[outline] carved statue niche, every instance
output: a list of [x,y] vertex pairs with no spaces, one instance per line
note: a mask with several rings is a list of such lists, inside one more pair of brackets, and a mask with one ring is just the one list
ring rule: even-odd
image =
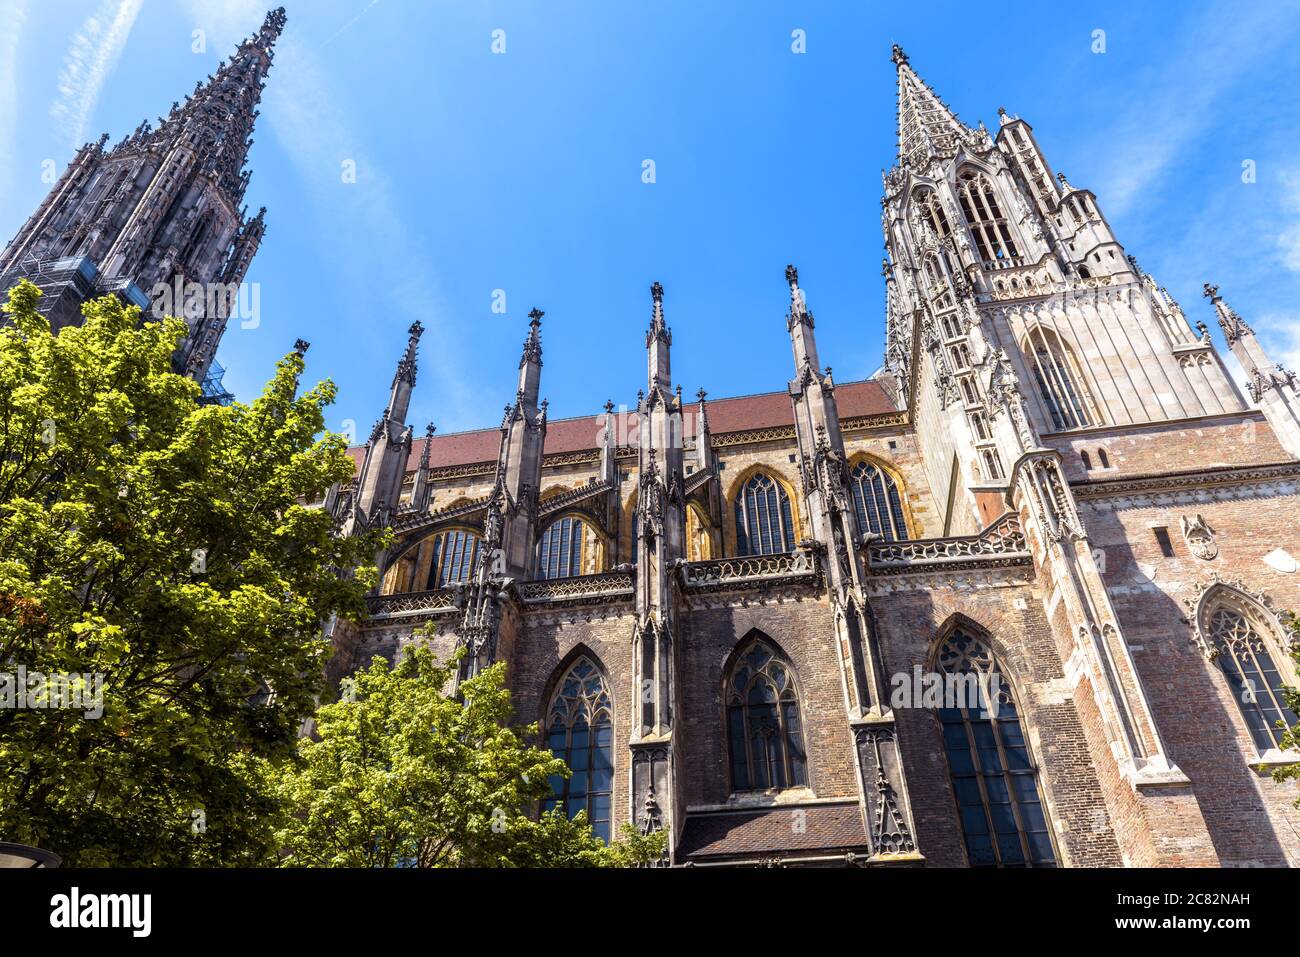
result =
[[1181,516],[1180,521],[1183,536],[1192,554],[1203,560],[1209,561],[1217,557],[1219,550],[1215,537],[1215,532],[1198,513],[1195,517]]

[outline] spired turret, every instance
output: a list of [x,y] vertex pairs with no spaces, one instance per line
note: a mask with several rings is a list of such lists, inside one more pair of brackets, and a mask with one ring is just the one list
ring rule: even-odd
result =
[[206,378],[227,322],[237,308],[239,288],[265,233],[265,209],[248,219],[243,206],[250,175],[246,166],[260,99],[286,17],[282,7],[268,13],[259,31],[244,41],[230,58],[154,126],[146,121],[106,152],[107,135],[81,149],[35,213],[0,254],[0,286],[6,289],[25,277],[43,288],[42,310],[55,328],[80,322],[80,306],[87,298],[111,292],[157,316],[177,315],[186,319],[191,332],[175,358],[177,369],[201,382]]

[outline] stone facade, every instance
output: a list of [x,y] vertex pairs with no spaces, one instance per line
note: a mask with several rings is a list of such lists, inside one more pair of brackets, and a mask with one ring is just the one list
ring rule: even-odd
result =
[[[375,654],[394,655],[428,622],[439,654],[466,647],[461,679],[504,660],[519,719],[550,730],[571,666],[585,660],[608,695],[611,736],[610,823],[668,830],[670,863],[912,866],[985,864],[980,819],[1002,836],[995,862],[1017,863],[1016,835],[1032,863],[1065,866],[1285,866],[1300,860],[1294,788],[1273,783],[1266,770],[1293,759],[1252,717],[1272,686],[1236,688],[1227,662],[1270,662],[1287,682],[1295,679],[1278,610],[1298,607],[1300,405],[1294,375],[1271,365],[1250,328],[1207,286],[1220,328],[1250,377],[1247,397],[1230,378],[1204,323],[1192,328],[1178,304],[1123,251],[1090,192],[1053,175],[1026,122],[1002,112],[998,134],[962,125],[897,50],[900,161],[884,178],[886,367],[879,379],[838,384],[816,354],[815,323],[794,267],[786,269],[793,377],[782,391],[732,399],[687,401],[672,380],[663,287],[652,287],[645,382],[633,411],[549,422],[541,391],[543,313],[533,311],[513,396],[499,428],[417,439],[406,420],[421,329],[413,327],[384,413],[357,458],[357,479],[327,496],[343,534],[382,524],[396,532],[367,621],[331,626],[339,675]],[[949,667],[955,648],[971,649],[1001,675],[998,753],[980,748],[978,780],[962,776],[962,728],[983,742],[967,707],[897,697],[900,687]],[[752,729],[735,682],[773,661],[782,709],[747,762],[784,754],[788,770],[755,788],[753,764],[737,763],[737,728]],[[1015,787],[1015,831],[999,830],[998,788]],[[884,490],[870,505],[864,481]]]

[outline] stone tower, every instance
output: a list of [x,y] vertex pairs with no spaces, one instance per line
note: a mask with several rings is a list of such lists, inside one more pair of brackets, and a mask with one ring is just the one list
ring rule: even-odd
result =
[[111,291],[148,311],[161,297],[169,313],[185,317],[190,331],[175,359],[177,369],[203,383],[207,378],[238,291],[265,232],[264,209],[249,217],[243,203],[250,175],[245,167],[262,90],[273,59],[273,46],[285,23],[285,12],[281,7],[268,13],[259,31],[243,42],[233,56],[154,126],[147,121],[106,152],[107,134],[80,149],[42,203],[0,255],[0,284],[5,290],[25,276],[43,288],[42,308],[55,328],[79,322],[82,302]]

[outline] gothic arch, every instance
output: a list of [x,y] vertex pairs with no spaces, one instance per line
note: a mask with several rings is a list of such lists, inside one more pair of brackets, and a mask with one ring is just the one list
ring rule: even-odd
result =
[[1026,333],[1021,343],[1021,349],[1036,389],[1040,407],[1044,409],[1051,431],[1063,431],[1101,424],[1102,418],[1090,390],[1086,376],[1074,350],[1055,328],[1036,322]]
[[[1027,699],[1005,667],[1005,651],[986,629],[963,614],[955,613],[941,626],[928,655],[931,671],[945,677],[944,698],[935,715],[940,728],[949,779],[970,866],[1055,867],[1061,860],[1047,800],[1022,705]],[[951,680],[963,675],[967,681]]]
[[1279,750],[1281,732],[1274,724],[1281,719],[1289,728],[1297,723],[1297,716],[1286,707],[1280,688],[1297,684],[1297,672],[1290,654],[1288,631],[1265,595],[1248,591],[1241,583],[1216,580],[1205,589],[1195,603],[1194,626],[1196,640],[1208,660],[1214,663],[1230,690],[1240,716],[1251,736],[1259,756]]
[[972,161],[966,161],[957,169],[953,184],[958,203],[976,251],[985,266],[1012,265],[1022,261],[1023,251],[1016,235],[1017,231],[998,187],[995,173]]
[[[595,516],[585,510],[572,508],[551,517],[538,530],[536,552],[536,577],[575,577],[579,575],[600,573],[607,568],[611,542],[610,537],[604,530]],[[552,560],[552,549],[556,547],[570,549],[569,540],[561,533],[557,540],[548,540],[548,535],[556,525],[567,520],[581,523],[583,531],[577,559],[579,565],[573,570],[571,551],[559,558]],[[551,576],[546,573],[548,567],[562,572],[567,567],[573,572],[571,576],[557,575]],[[547,567],[543,567],[544,556]]]
[[[858,465],[862,464],[880,471],[885,479],[892,484],[898,498],[898,509],[902,524],[902,534],[896,540],[912,540],[918,537],[919,533],[907,494],[907,487],[901,473],[893,464],[882,458],[866,451],[858,451],[849,456],[848,465],[850,479],[849,488],[850,496],[858,513],[860,526],[862,516],[858,501],[857,480],[854,473]],[[859,532],[864,533],[872,529],[867,527],[860,527]]]
[[[439,538],[445,534],[458,532],[482,543],[482,528],[475,525],[454,522],[436,526],[427,533],[400,541],[393,552],[384,559],[380,581],[380,594],[405,594],[409,592],[425,592],[433,557],[431,553]],[[406,586],[402,586],[403,572],[398,571],[403,562],[413,567],[406,576]]]
[[811,787],[804,727],[804,704],[799,678],[792,661],[776,641],[756,627],[741,637],[723,662],[720,695],[722,727],[724,731],[728,787],[731,794],[775,791]]
[[608,843],[612,837],[615,760],[614,736],[615,714],[613,693],[608,673],[600,659],[586,644],[579,643],[556,666],[546,684],[542,704],[540,727],[547,747],[572,770],[568,779],[559,774],[550,778],[551,796],[543,801],[542,810],[561,809],[569,818],[584,810],[595,833]]
[[739,555],[739,539],[735,513],[738,497],[751,479],[760,474],[770,477],[784,493],[790,505],[793,540],[795,545],[805,537],[800,512],[800,502],[793,483],[777,468],[767,463],[757,463],[743,470],[732,482],[724,499],[724,511],[727,517],[722,523],[724,531],[724,550],[727,555]]

